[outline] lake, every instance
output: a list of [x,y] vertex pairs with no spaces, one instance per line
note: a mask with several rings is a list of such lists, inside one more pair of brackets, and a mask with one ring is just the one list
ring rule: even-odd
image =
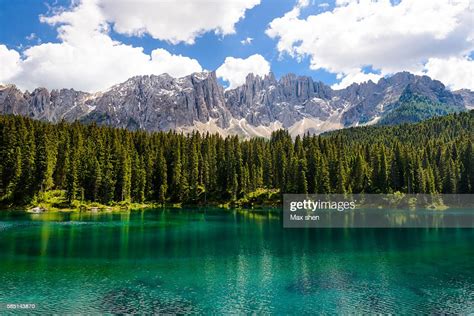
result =
[[[288,314],[316,312],[325,313],[474,313],[474,229],[463,228],[333,229],[283,229],[280,215],[275,212],[252,212],[225,210],[188,210],[161,209],[107,214],[72,213],[30,214],[19,212],[0,212],[0,315],[10,312],[47,313],[268,313]],[[6,310],[6,304],[35,304],[35,310]]]

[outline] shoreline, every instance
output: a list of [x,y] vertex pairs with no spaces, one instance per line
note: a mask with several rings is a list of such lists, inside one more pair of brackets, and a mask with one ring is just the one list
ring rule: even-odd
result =
[[202,203],[188,203],[184,202],[178,203],[135,202],[125,201],[108,204],[102,204],[98,202],[82,201],[75,200],[69,203],[66,198],[66,194],[64,190],[53,190],[44,192],[28,204],[21,205],[7,204],[0,204],[0,208],[7,210],[17,210],[35,214],[57,212],[117,212],[135,210],[163,208],[185,209],[186,208],[207,208],[211,207],[224,209],[237,208],[249,210],[270,207],[282,207],[282,201],[279,197],[279,191],[268,189],[260,189],[245,196],[235,201],[221,201]]
[[281,205],[260,205],[251,207],[245,206],[231,206],[219,204],[217,205],[213,204],[201,205],[186,205],[168,204],[164,205],[150,204],[142,204],[140,205],[135,205],[126,207],[120,206],[121,207],[113,206],[94,207],[84,208],[64,208],[42,209],[39,211],[33,210],[36,208],[30,208],[18,206],[10,206],[12,207],[1,206],[2,211],[9,212],[19,212],[31,214],[40,214],[63,213],[94,213],[98,214],[103,213],[115,213],[162,209],[172,209],[176,210],[197,209],[203,209],[208,208],[226,210],[230,210],[235,209],[252,212],[256,211],[272,209],[281,209]]
[[[189,209],[203,209],[207,208],[230,209],[238,209],[251,211],[271,208],[281,210],[283,207],[283,201],[278,191],[264,190],[254,192],[239,199],[234,201],[221,201],[202,203],[190,203],[185,202],[177,203],[135,202],[125,201],[108,204],[102,204],[98,202],[82,201],[75,200],[70,203],[65,199],[64,191],[60,190],[45,191],[41,197],[34,198],[29,204],[20,205],[0,203],[0,209],[6,211],[17,211],[35,214],[60,212],[69,213],[81,213],[79,212],[91,213],[120,212],[161,208],[182,210]],[[450,203],[439,194],[431,194],[428,200],[425,195],[416,196],[412,196],[399,192],[393,193],[386,193],[383,205],[389,208],[407,207],[407,209],[414,210],[421,207],[427,209],[442,211],[460,205]],[[378,209],[385,208],[380,204],[373,204],[369,203],[362,205],[366,208],[373,208]],[[448,202],[447,206],[444,201]]]
[[269,203],[265,204],[251,205],[244,205],[236,203],[219,203],[197,204],[171,203],[164,204],[156,203],[131,203],[124,205],[106,205],[95,203],[82,204],[81,206],[76,207],[72,206],[66,207],[56,207],[46,206],[40,203],[38,206],[28,205],[0,205],[0,209],[4,211],[23,212],[33,214],[58,213],[110,213],[117,212],[140,211],[150,209],[174,209],[178,210],[193,209],[213,208],[225,210],[234,209],[239,209],[249,211],[254,211],[268,208],[281,209],[282,204]]

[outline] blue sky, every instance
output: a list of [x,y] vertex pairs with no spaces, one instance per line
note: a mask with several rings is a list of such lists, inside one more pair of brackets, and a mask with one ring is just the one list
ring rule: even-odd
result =
[[[473,51],[472,12],[468,0],[462,0],[453,5],[435,0],[421,6],[412,0],[375,2],[346,0],[329,1],[261,0],[240,0],[234,3],[232,8],[222,7],[223,12],[234,10],[241,16],[217,19],[216,25],[203,23],[202,19],[213,19],[213,10],[225,5],[215,0],[196,0],[204,8],[196,14],[181,12],[178,3],[175,8],[169,3],[164,7],[159,5],[140,8],[142,1],[137,1],[130,12],[119,7],[109,0],[57,1],[17,0],[0,0],[0,57],[5,56],[0,71],[0,82],[11,82],[30,89],[40,84],[56,89],[61,84],[80,89],[94,91],[119,82],[136,73],[165,71],[178,76],[197,70],[217,70],[222,82],[233,86],[241,84],[246,73],[250,71],[263,74],[270,68],[278,78],[287,73],[310,76],[336,88],[341,88],[353,82],[375,81],[382,76],[405,70],[420,74],[427,74],[440,80],[452,88],[472,88]],[[183,21],[188,27],[174,37],[166,36],[166,29],[173,30]],[[101,58],[95,61],[86,45],[96,47]],[[193,33],[193,20],[206,26]],[[151,64],[143,59],[153,59],[153,51],[159,49],[160,54]],[[82,32],[94,38],[94,42],[89,42],[77,34]],[[425,26],[440,20],[449,26]],[[100,26],[107,25],[107,30],[92,30],[95,23]],[[446,69],[455,69],[456,73],[446,75]],[[108,60],[107,53],[113,62],[107,66],[103,61]],[[58,70],[48,70],[47,65],[58,66]],[[122,66],[129,62],[138,69]],[[259,59],[247,60],[252,55],[258,55]],[[132,48],[143,49],[139,55]],[[112,69],[114,64],[122,65],[119,69]],[[56,60],[49,60],[47,56],[56,56]],[[109,72],[109,76],[101,78],[101,74]],[[250,43],[242,43],[248,38],[252,39]],[[157,24],[166,19],[168,24]],[[87,24],[89,17],[91,28]]]
[[[271,69],[277,77],[291,72],[301,75],[311,76],[326,83],[331,84],[336,82],[336,75],[322,70],[310,70],[308,57],[299,60],[286,56],[280,56],[277,50],[275,50],[276,40],[270,38],[265,34],[265,30],[270,22],[276,17],[281,16],[292,9],[296,2],[279,0],[265,0],[261,4],[246,12],[245,18],[236,23],[236,34],[222,36],[209,32],[197,38],[195,44],[191,45],[182,43],[174,45],[162,40],[155,39],[148,35],[138,37],[122,35],[112,31],[110,34],[112,38],[131,45],[143,47],[145,52],[149,54],[153,50],[157,48],[164,48],[173,53],[187,56],[197,59],[205,70],[215,70],[222,64],[227,56],[244,58],[256,53],[260,54],[271,63]],[[0,0],[0,20],[4,21],[8,20],[8,25],[2,25],[0,33],[0,43],[4,44],[9,48],[20,50],[38,43],[38,38],[43,42],[59,42],[55,28],[40,22],[39,16],[49,13],[51,8],[61,6],[66,7],[70,6],[71,1]],[[244,45],[240,42],[248,37],[252,38],[252,44]],[[308,8],[307,12],[323,10],[315,4],[312,11]],[[37,36],[32,40],[26,39],[33,33]]]

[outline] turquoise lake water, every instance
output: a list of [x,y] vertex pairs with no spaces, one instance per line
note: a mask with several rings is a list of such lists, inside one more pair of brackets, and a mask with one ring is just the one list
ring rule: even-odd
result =
[[[0,211],[0,314],[13,313],[189,313],[350,313],[474,313],[474,229],[284,229],[279,214],[269,212],[255,213],[217,210],[149,210],[117,214],[31,214]],[[6,310],[6,304],[28,304],[36,304],[33,310]]]

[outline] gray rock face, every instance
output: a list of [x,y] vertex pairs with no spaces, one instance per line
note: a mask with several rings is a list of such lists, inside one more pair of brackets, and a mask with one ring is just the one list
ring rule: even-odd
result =
[[456,93],[454,94],[461,97],[464,105],[467,109],[473,109],[474,107],[474,92],[467,89],[463,89],[453,92]]
[[292,74],[288,74],[277,81],[271,73],[263,78],[249,74],[246,79],[246,83],[242,86],[230,91],[226,91],[225,96],[228,107],[234,118],[244,119],[254,126],[267,125],[275,121],[280,121],[286,129],[305,117],[311,117],[323,120],[327,119],[332,112],[338,108],[339,104],[331,104],[331,99],[334,93],[329,87],[320,82],[315,82],[309,77],[298,77]]
[[441,82],[432,79],[426,76],[416,76],[406,72],[402,72],[388,78],[383,78],[376,84],[371,81],[360,85],[354,84],[343,90],[340,90],[341,98],[345,99],[350,103],[354,105],[343,114],[342,122],[346,126],[350,126],[359,123],[365,123],[369,122],[375,118],[383,116],[383,114],[393,109],[393,105],[398,101],[402,94],[408,90],[415,94],[426,97],[431,101],[435,103],[441,103],[457,107],[464,107],[462,96],[451,93]]
[[[474,92],[467,90],[451,92],[440,82],[425,76],[416,76],[406,72],[398,73],[388,78],[384,78],[375,83],[371,81],[361,84],[354,84],[342,90],[334,90],[320,82],[315,82],[312,78],[287,74],[277,81],[272,73],[263,77],[248,74],[245,84],[235,89],[227,91],[218,83],[215,72],[203,72],[180,78],[174,78],[166,74],[134,77],[103,92],[93,94],[67,89],[49,91],[44,88],[39,88],[30,93],[21,91],[13,85],[0,86],[0,114],[17,114],[48,121],[55,122],[62,120],[71,121],[94,122],[133,130],[142,129],[151,131],[176,129],[181,130],[203,129],[213,126],[210,130],[228,134],[241,133],[245,124],[245,135],[265,135],[273,128],[284,127],[294,134],[308,132],[317,133],[336,128],[374,123],[381,117],[395,108],[400,97],[407,92],[425,97],[434,102],[462,109],[474,107]],[[260,134],[254,131],[264,129],[266,133]]]
[[176,129],[185,126],[191,126],[197,122],[205,123],[211,119],[215,119],[219,127],[226,128],[231,116],[224,103],[223,89],[218,83],[214,72],[208,73],[196,73],[192,75],[177,79],[165,74],[158,76],[136,76],[123,83],[114,86],[96,98],[93,102],[95,109],[80,119],[85,122],[93,122],[131,129],[160,130]]
[[92,95],[70,89],[53,90],[50,92],[44,88],[38,88],[31,92],[21,92],[18,88],[13,85],[8,85],[4,86],[0,86],[0,113],[5,114],[16,114],[30,117],[35,119],[39,119],[54,122],[64,119],[70,121],[76,120],[90,111],[88,104]]

